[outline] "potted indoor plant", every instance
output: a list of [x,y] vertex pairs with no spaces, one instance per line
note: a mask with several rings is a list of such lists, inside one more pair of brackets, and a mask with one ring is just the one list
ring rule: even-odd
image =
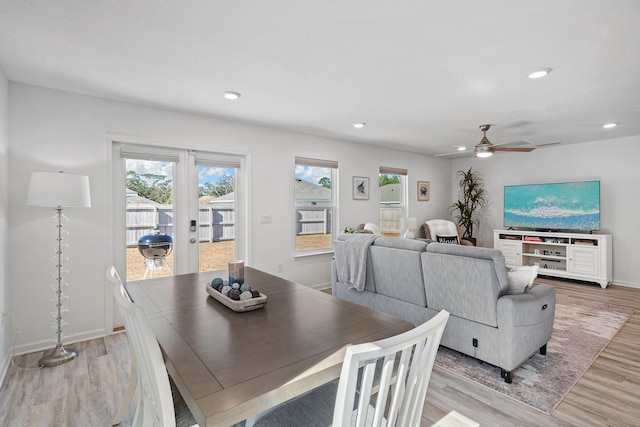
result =
[[471,167],[466,171],[461,170],[456,173],[459,180],[459,198],[454,204],[450,206],[454,217],[457,221],[460,227],[464,230],[462,238],[471,241],[475,246],[476,240],[473,236],[474,226],[479,226],[479,222],[478,209],[482,208],[486,201],[486,193],[481,175],[475,171]]

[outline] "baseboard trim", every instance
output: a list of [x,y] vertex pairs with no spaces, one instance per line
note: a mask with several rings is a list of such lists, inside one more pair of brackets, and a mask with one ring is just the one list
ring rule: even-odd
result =
[[[14,355],[26,354],[51,349],[55,347],[55,342],[49,339],[17,345],[15,346]],[[111,331],[108,332],[104,329],[95,329],[97,330],[87,331],[77,334],[67,336],[64,340],[64,346],[97,338],[103,337],[112,333]]]
[[611,284],[613,285],[617,285],[627,287],[636,288],[640,288],[640,283],[635,282],[631,282],[614,280]]
[[323,283],[312,285],[306,285],[309,287],[316,290],[325,290],[331,288],[331,283],[329,282],[327,283]]

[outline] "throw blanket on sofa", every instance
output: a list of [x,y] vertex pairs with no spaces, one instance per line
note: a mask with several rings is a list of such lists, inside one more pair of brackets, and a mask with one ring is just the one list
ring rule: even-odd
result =
[[366,274],[366,265],[368,249],[379,236],[368,234],[355,234],[344,240],[342,245],[336,245],[335,249],[337,273],[339,281],[346,284],[351,288],[354,288],[359,291],[363,291],[365,286]]

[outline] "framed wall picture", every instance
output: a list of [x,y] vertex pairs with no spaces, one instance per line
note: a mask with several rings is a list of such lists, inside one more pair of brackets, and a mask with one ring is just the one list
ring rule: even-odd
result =
[[428,201],[430,197],[430,182],[426,181],[418,181],[417,185],[418,191],[418,201]]
[[369,200],[369,177],[363,177],[353,176],[353,200]]

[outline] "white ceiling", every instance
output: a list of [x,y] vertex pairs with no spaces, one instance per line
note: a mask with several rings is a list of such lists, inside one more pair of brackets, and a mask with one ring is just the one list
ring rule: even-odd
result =
[[[441,0],[399,1],[359,0],[187,1],[171,0],[0,0],[0,65],[10,81],[249,122],[306,133],[433,154],[450,152],[455,144],[471,147],[481,140],[479,124],[492,123],[488,138],[495,144],[524,139],[536,144],[582,142],[640,134],[640,0],[541,0],[531,1],[495,0]],[[526,75],[542,66],[553,69],[544,79],[530,80]],[[223,99],[224,90],[241,91],[242,97],[234,102]],[[365,129],[353,129],[352,122],[367,122]],[[606,122],[620,123],[615,129],[601,129]]]

